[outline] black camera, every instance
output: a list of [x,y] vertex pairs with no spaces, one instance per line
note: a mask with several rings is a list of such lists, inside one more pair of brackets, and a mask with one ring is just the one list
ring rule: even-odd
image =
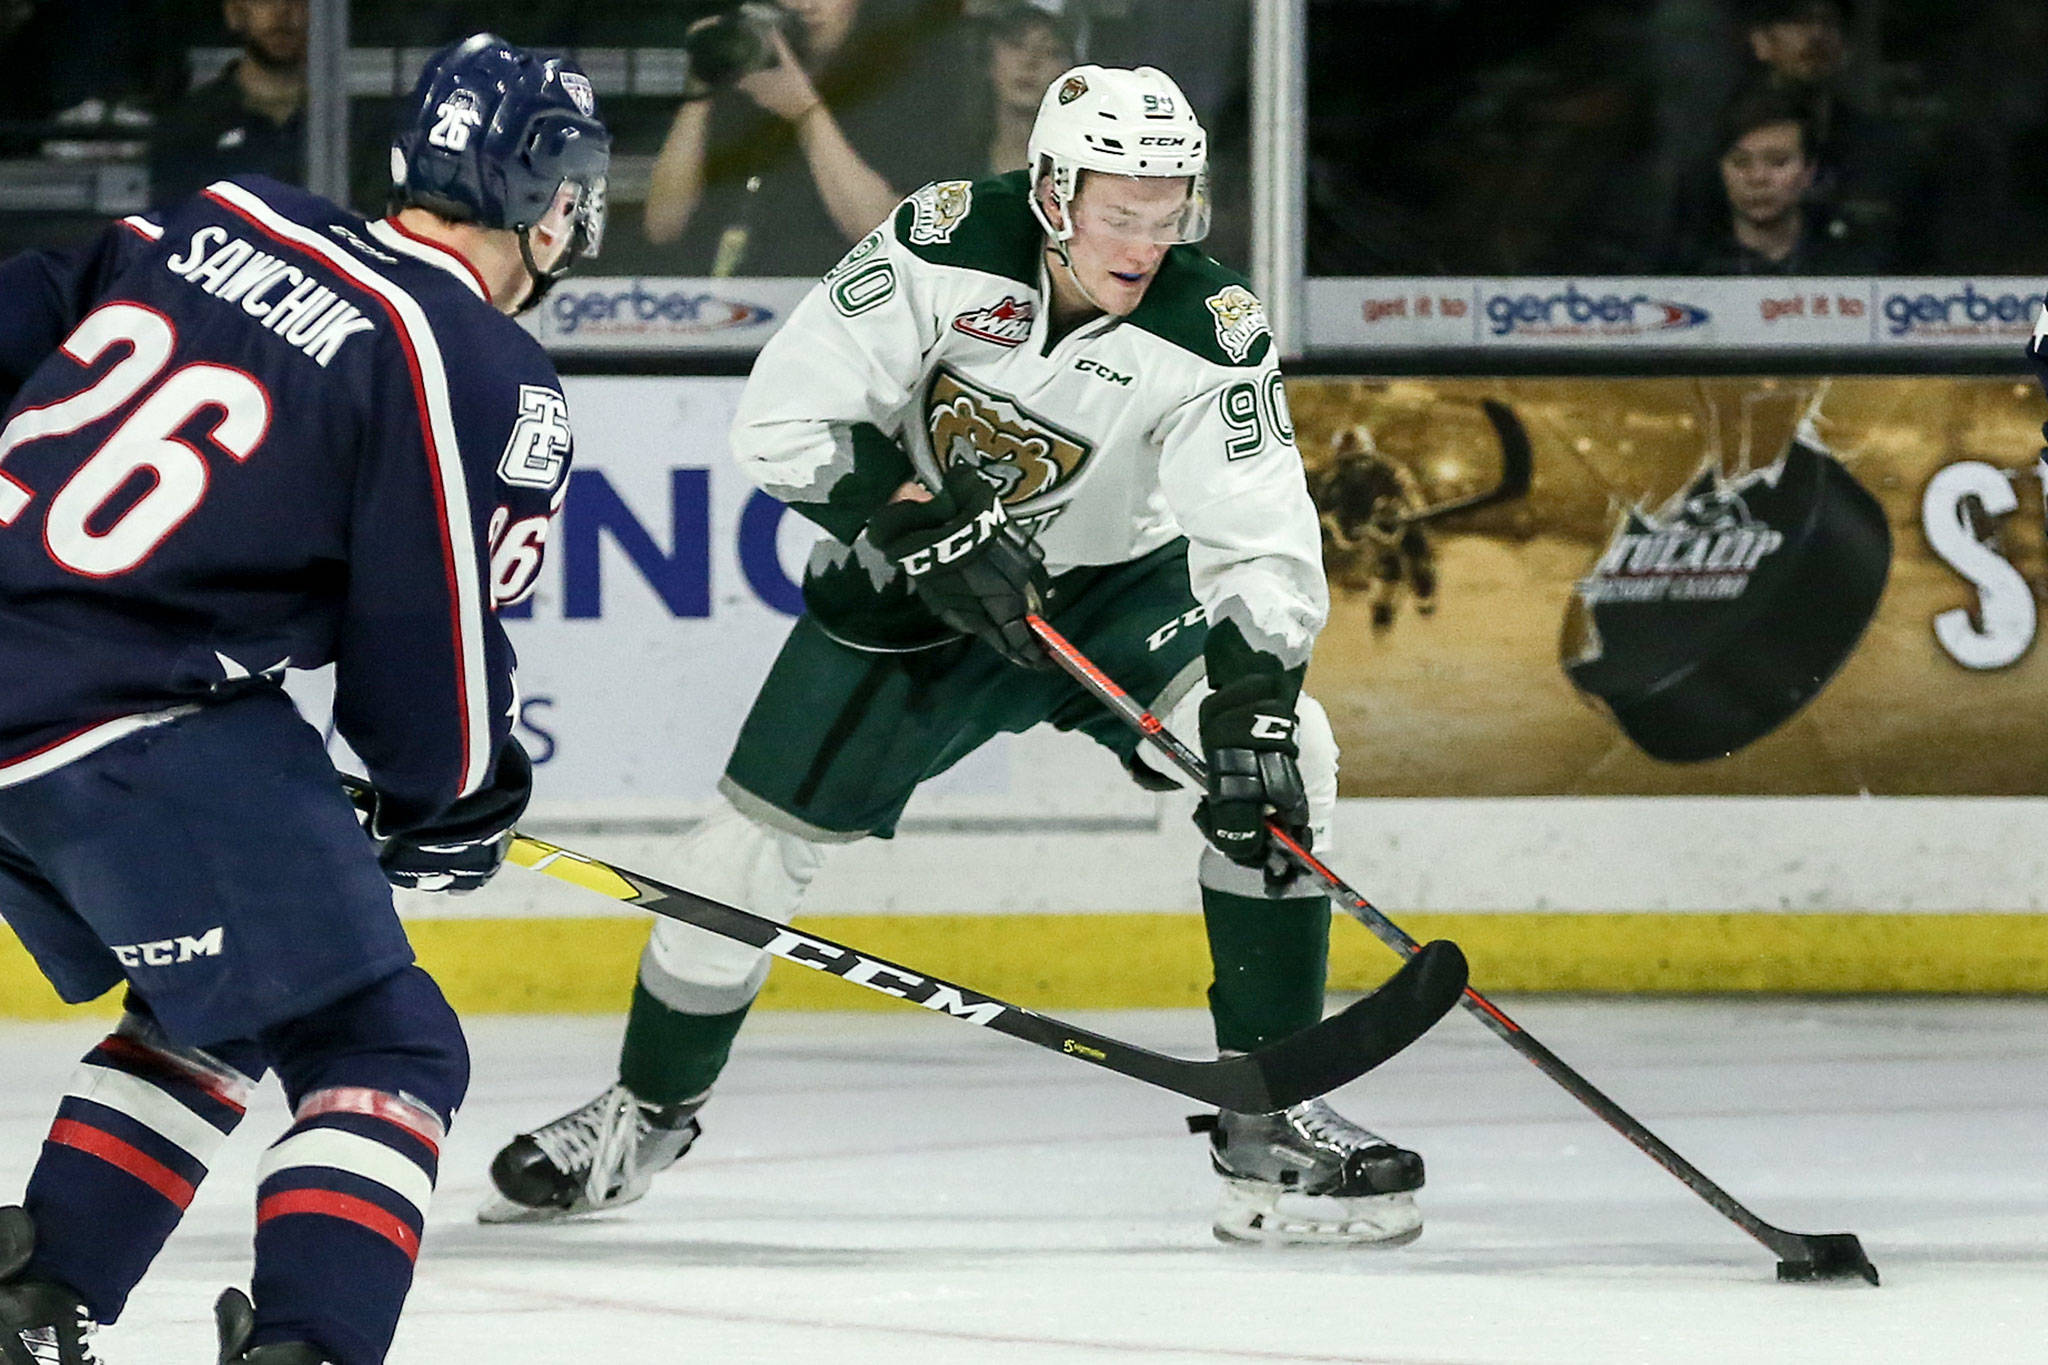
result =
[[774,0],[741,0],[691,24],[681,40],[689,61],[689,97],[700,98],[727,87],[743,77],[778,65],[774,36],[778,31],[794,47],[800,37],[794,15]]

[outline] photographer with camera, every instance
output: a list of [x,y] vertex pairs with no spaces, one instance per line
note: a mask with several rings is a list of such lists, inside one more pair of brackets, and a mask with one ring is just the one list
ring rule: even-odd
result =
[[[928,180],[945,151],[919,135],[913,93],[921,86],[902,50],[876,41],[881,32],[859,32],[864,0],[740,0],[693,23],[683,40],[691,65],[690,84],[654,165],[645,209],[644,234],[655,246],[677,245],[681,273],[727,275],[822,274],[850,244],[885,219],[905,189]],[[921,23],[916,8],[886,30],[918,39],[942,26],[944,7],[924,4],[933,17]]]

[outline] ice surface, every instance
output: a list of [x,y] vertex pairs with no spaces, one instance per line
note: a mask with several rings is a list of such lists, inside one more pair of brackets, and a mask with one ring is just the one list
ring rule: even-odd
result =
[[[415,1293],[391,1359],[399,1365],[523,1365],[527,1362],[1385,1362],[1389,1365],[1586,1365],[1591,1362],[2048,1362],[2047,1004],[2020,1001],[1678,1002],[1521,1000],[1506,1002],[1521,1023],[1765,1219],[1798,1232],[1858,1232],[1886,1284],[1778,1285],[1773,1258],[1469,1019],[1456,1015],[1416,1049],[1337,1097],[1345,1111],[1427,1156],[1424,1238],[1397,1251],[1283,1251],[1220,1247],[1207,1233],[1212,1188],[1201,1140],[1185,1134],[1186,1102],[1096,1069],[923,1013],[758,1016],[744,1032],[697,1149],[641,1203],[600,1219],[553,1227],[481,1227],[472,1220],[490,1155],[507,1136],[588,1098],[612,1077],[617,1020],[472,1018],[477,1080],[447,1150]],[[281,1099],[266,1088],[122,1322],[101,1338],[110,1365],[211,1362],[209,1303],[223,1284],[246,1281],[252,1169],[283,1123]],[[0,1197],[16,1199],[69,1068],[101,1030],[84,1022],[0,1027]],[[1206,1020],[1192,1012],[1090,1015],[1091,1027],[1172,1050],[1201,1053]]]

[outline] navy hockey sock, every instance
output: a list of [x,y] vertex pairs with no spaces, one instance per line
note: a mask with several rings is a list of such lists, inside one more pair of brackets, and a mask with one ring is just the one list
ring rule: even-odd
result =
[[1225,1050],[1251,1051],[1311,1026],[1321,1018],[1325,987],[1330,911],[1326,895],[1281,899],[1239,895],[1204,886],[1201,894],[1215,977],[1208,994],[1218,1047]]
[[98,1322],[111,1323],[183,1215],[220,1144],[242,1119],[251,1080],[209,1057],[165,1044],[145,1022],[132,1017],[84,1057],[59,1108],[22,1202],[37,1226],[36,1251],[26,1274],[62,1283],[80,1296]]
[[445,1132],[438,1115],[407,1097],[357,1086],[317,1090],[300,1101],[294,1125],[268,1150],[260,1170],[252,1295],[260,1313],[253,1344],[299,1341],[318,1343],[345,1365],[374,1365],[383,1360],[410,1287]]
[[251,1343],[311,1342],[340,1365],[379,1365],[385,1358],[410,1286],[445,1130],[467,1089],[468,1057],[456,1018],[430,977],[415,966],[264,1035],[265,1046],[293,1105],[294,1123],[266,1154],[259,1171],[252,1295],[257,1319]]

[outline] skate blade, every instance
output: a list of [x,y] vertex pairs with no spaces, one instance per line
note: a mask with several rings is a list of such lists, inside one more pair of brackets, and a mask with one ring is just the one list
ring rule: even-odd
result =
[[1348,1247],[1393,1248],[1408,1245],[1421,1237],[1423,1217],[1410,1192],[1355,1198],[1305,1196],[1279,1191],[1262,1183],[1227,1180],[1212,1231],[1217,1240],[1226,1244],[1295,1247]]
[[593,1204],[581,1199],[567,1207],[526,1205],[509,1199],[494,1191],[477,1210],[476,1219],[480,1224],[491,1225],[553,1223],[604,1212],[632,1203],[640,1197],[638,1193]]

